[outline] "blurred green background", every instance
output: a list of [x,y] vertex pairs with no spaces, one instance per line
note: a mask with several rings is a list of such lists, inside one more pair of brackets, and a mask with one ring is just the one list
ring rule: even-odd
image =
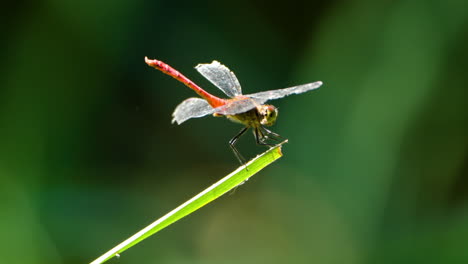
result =
[[[109,263],[465,263],[468,259],[468,70],[468,16],[466,1],[373,1],[369,0],[284,2],[258,1],[107,1],[11,1],[2,14],[0,101],[0,224],[1,263],[87,263],[194,195],[239,165],[226,142],[242,127],[221,118],[194,119],[180,126],[170,124],[171,114],[177,104],[194,93],[173,79],[144,64],[144,56],[165,61],[214,94],[222,94],[192,68],[197,64],[219,60],[237,74],[245,93],[281,88],[320,80],[325,83],[319,90],[273,102],[281,110],[277,124],[272,129],[290,140],[283,150],[285,156],[236,190],[126,252]],[[263,151],[248,134],[241,139],[239,148],[248,158]]]

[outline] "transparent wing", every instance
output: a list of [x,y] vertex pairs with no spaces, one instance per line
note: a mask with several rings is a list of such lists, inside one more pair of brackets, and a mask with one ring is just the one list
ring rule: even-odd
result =
[[246,95],[245,96],[249,97],[255,100],[258,104],[262,104],[269,100],[272,100],[281,98],[289,95],[302,93],[319,88],[322,84],[321,80],[316,82],[302,85],[301,85],[288,88],[273,90]]
[[213,84],[221,90],[228,96],[232,98],[242,94],[241,87],[239,82],[234,73],[230,71],[227,67],[221,64],[217,61],[214,61],[210,64],[200,64],[195,67],[197,71],[201,74]]
[[211,107],[206,100],[199,98],[188,98],[181,103],[177,106],[173,113],[173,118],[172,123],[177,122],[179,125],[189,119],[194,118],[202,117],[214,113],[214,108]]
[[226,115],[234,115],[246,112],[254,108],[259,105],[256,101],[250,98],[246,97],[243,96],[242,98],[229,100],[229,103],[223,106],[215,108],[214,111],[219,114]]

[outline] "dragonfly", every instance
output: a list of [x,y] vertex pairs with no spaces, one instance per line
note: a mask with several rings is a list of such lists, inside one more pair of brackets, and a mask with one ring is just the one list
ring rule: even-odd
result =
[[216,60],[211,63],[203,64],[198,64],[195,68],[201,75],[207,79],[229,97],[228,99],[220,98],[207,92],[199,86],[176,70],[167,64],[161,61],[145,57],[146,64],[172,77],[182,83],[196,92],[201,98],[195,97],[189,98],[181,102],[174,111],[172,123],[176,123],[179,125],[192,118],[198,118],[210,115],[218,117],[223,116],[232,121],[244,125],[241,131],[236,134],[229,142],[230,147],[241,164],[245,164],[245,160],[235,146],[236,143],[239,139],[247,130],[252,129],[255,140],[258,145],[269,146],[273,146],[280,142],[285,140],[282,136],[266,128],[271,126],[276,122],[278,115],[278,110],[274,105],[264,104],[270,100],[279,99],[286,96],[294,94],[299,94],[319,88],[323,83],[319,81],[287,88],[267,91],[244,95],[242,93],[241,86],[235,74],[228,68]]

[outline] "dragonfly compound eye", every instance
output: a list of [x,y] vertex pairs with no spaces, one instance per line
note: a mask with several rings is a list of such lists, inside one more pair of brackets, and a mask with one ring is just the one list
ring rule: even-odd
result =
[[260,123],[263,125],[268,126],[272,126],[276,121],[278,115],[278,111],[277,108],[272,105],[261,105],[263,106],[259,107],[259,111],[261,118]]

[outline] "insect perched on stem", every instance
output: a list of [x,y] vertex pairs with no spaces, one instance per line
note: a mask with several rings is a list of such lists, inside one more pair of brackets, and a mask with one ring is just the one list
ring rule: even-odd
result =
[[192,81],[167,64],[161,61],[148,59],[146,56],[144,61],[150,66],[172,77],[181,82],[196,92],[201,98],[189,98],[185,100],[177,106],[173,114],[173,124],[175,121],[179,125],[189,119],[201,117],[211,114],[215,116],[224,116],[233,121],[244,125],[243,129],[228,142],[230,146],[239,161],[243,164],[246,162],[235,146],[239,138],[250,128],[252,128],[256,143],[260,145],[270,146],[277,145],[270,142],[279,142],[284,140],[281,136],[267,128],[275,123],[278,115],[278,109],[272,105],[264,104],[267,101],[281,98],[293,94],[298,94],[319,88],[323,83],[320,81],[288,88],[267,91],[245,95],[242,94],[241,87],[238,80],[234,74],[225,66],[216,61],[209,64],[200,64],[195,67],[197,71],[227,95],[230,99],[225,99],[217,97],[207,92]]

